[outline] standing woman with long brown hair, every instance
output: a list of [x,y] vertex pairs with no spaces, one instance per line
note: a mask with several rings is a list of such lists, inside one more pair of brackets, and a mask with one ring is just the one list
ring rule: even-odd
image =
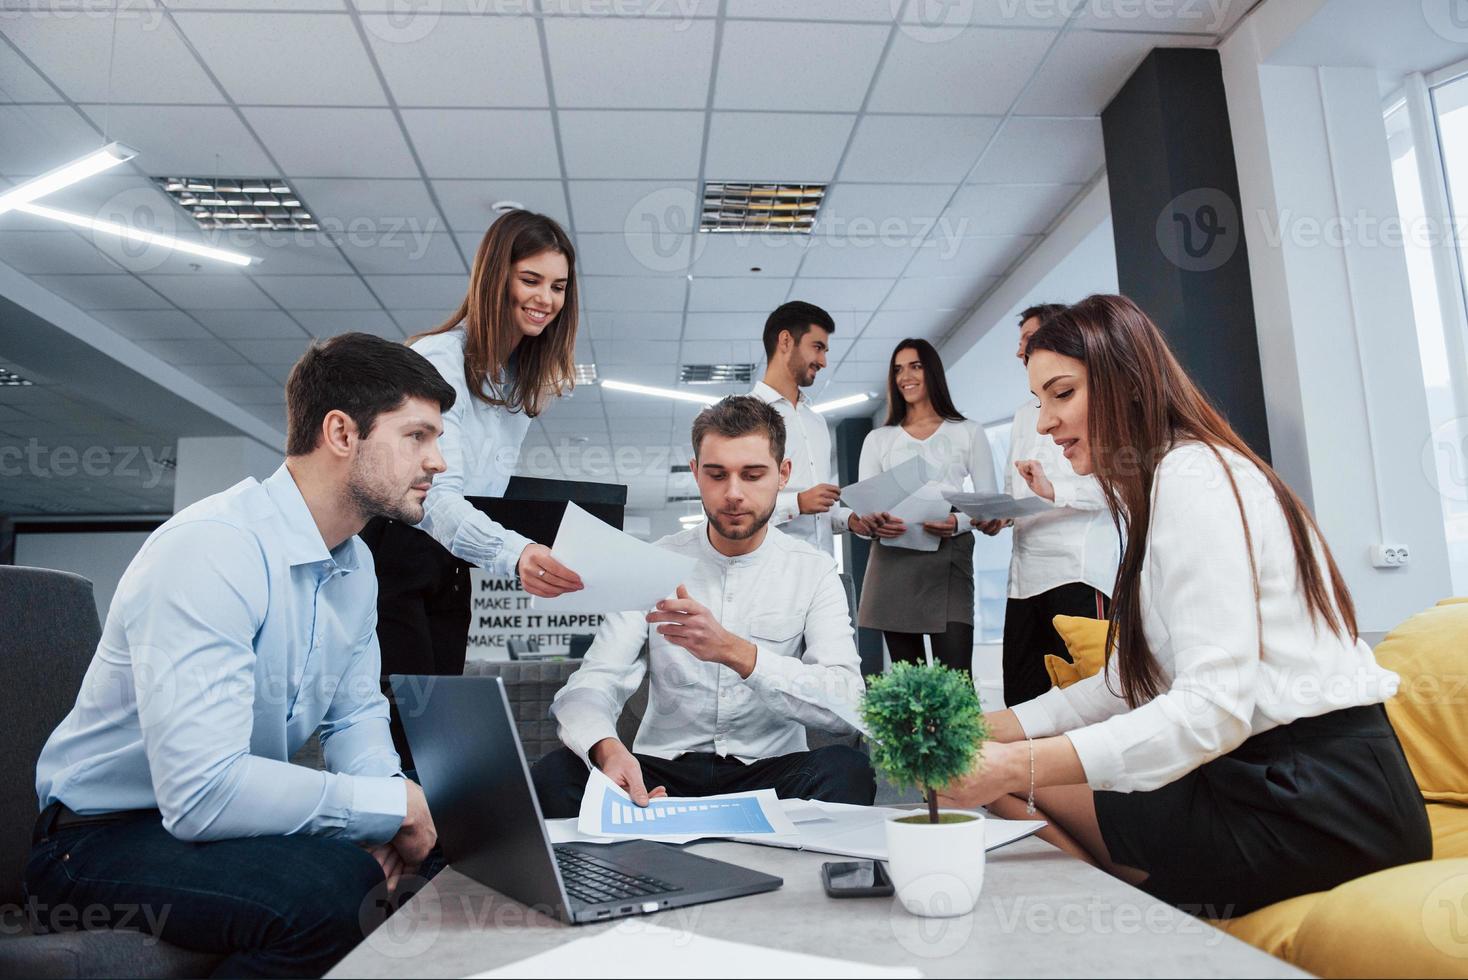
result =
[[[407,342],[436,367],[458,396],[444,416],[439,448],[448,468],[430,482],[424,479],[424,519],[416,528],[383,519],[368,526],[361,535],[373,551],[379,578],[378,629],[384,679],[391,673],[457,675],[463,672],[472,601],[468,569],[472,564],[498,575],[519,575],[526,592],[548,598],[583,587],[578,576],[551,556],[550,549],[498,524],[467,501],[465,496],[498,496],[505,491],[531,420],[573,385],[575,340],[579,313],[574,248],[565,231],[550,217],[515,209],[500,216],[487,231],[476,253],[465,300],[443,324]],[[394,710],[393,736],[401,756],[408,758],[400,722]]]
[[[860,627],[882,630],[892,662],[926,663],[924,635],[929,636],[935,662],[972,673],[974,592],[973,540],[968,521],[951,512],[947,519],[925,524],[920,532],[937,545],[930,551],[880,545],[870,550],[858,614]],[[859,461],[859,479],[866,480],[918,456],[924,459],[932,485],[927,492],[960,491],[967,477],[977,492],[995,492],[996,482],[988,440],[981,425],[964,418],[952,401],[941,359],[932,344],[922,339],[903,339],[894,348],[888,371],[888,416],[885,424],[866,435]],[[889,513],[861,515],[856,530],[880,539],[895,539],[908,531],[903,521]]]
[[1127,540],[1113,592],[1106,667],[1094,676],[988,717],[995,740],[984,747],[982,769],[949,787],[946,798],[963,806],[992,805],[998,816],[1021,816],[1036,806],[1051,823],[1050,840],[1173,904],[1198,907],[1209,917],[1230,917],[1395,865],[1427,859],[1433,849],[1422,798],[1381,704],[1398,687],[1397,675],[1380,667],[1358,634],[1352,598],[1311,514],[1274,471],[1244,443],[1183,371],[1150,318],[1123,296],[1094,296],[1047,320],[1028,343],[1030,385],[1040,401],[1039,432],[1052,436],[1078,474],[1094,473]]

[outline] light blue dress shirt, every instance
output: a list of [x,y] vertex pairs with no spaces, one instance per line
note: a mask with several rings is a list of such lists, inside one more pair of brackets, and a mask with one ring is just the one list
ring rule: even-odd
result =
[[[48,739],[38,761],[37,788],[41,808],[58,799],[82,815],[157,807],[169,832],[188,842],[270,835],[307,834],[373,843],[390,840],[406,815],[406,790],[389,732],[388,707],[379,687],[380,657],[375,628],[377,585],[369,550],[355,536],[329,552],[294,479],[284,465],[262,484],[251,478],[179,512],[148,538],[119,584],[75,707]],[[312,770],[287,761],[320,726],[327,772]]]

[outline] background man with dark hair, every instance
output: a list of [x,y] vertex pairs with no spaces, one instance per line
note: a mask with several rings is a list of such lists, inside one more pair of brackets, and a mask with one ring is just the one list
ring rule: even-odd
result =
[[772,521],[785,533],[810,543],[823,553],[831,554],[834,533],[849,530],[863,534],[870,533],[861,519],[837,503],[840,491],[834,480],[835,469],[830,434],[826,422],[799,390],[813,385],[819,371],[825,367],[830,335],[836,330],[833,318],[821,306],[793,300],[777,308],[768,316],[762,336],[768,365],[763,379],[749,394],[774,407],[784,420],[787,434],[786,458],[790,465],[789,483],[778,496]]
[[[148,912],[131,922],[180,947],[225,954],[221,976],[319,976],[358,943],[381,910],[372,899],[421,864],[437,837],[421,788],[404,778],[389,736],[387,704],[379,689],[375,578],[370,553],[354,535],[376,514],[417,523],[431,480],[445,466],[435,443],[455,393],[428,361],[402,344],[351,332],[312,346],[295,366],[287,383],[288,457],[264,483],[250,479],[182,510],[150,536],[123,576],[75,706],[43,747],[36,772],[40,814],[24,882],[44,925],[51,914],[79,908]],[[327,771],[294,766],[288,760],[319,727]]]
[[[652,795],[699,796],[771,787],[783,798],[808,798],[869,805],[876,794],[873,773],[864,753],[841,744],[808,751],[805,726],[850,733],[864,687],[845,593],[832,558],[770,526],[778,493],[788,477],[791,463],[784,458],[785,428],[779,413],[753,396],[735,396],[703,410],[692,425],[693,467],[708,522],[661,539],[658,546],[699,559],[690,579],[651,613],[627,612],[607,617],[583,662],[556,697],[550,710],[566,748],[547,755],[533,771],[546,817],[576,816],[592,764],[644,805]],[[616,718],[647,672],[652,672],[648,707],[631,751],[616,736]]]

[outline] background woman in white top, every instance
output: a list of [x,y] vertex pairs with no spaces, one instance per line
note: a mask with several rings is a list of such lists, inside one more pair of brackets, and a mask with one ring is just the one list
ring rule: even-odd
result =
[[992,804],[1000,816],[1022,816],[1030,799],[1051,822],[1050,839],[1170,902],[1226,918],[1384,868],[1431,857],[1431,840],[1423,802],[1381,704],[1397,687],[1396,675],[1379,667],[1357,632],[1352,599],[1311,515],[1273,470],[1249,449],[1182,370],[1148,316],[1122,296],[1094,296],[1045,322],[1029,342],[1028,378],[1041,403],[1039,430],[1052,436],[1080,475],[1093,472],[1129,532],[1113,595],[1105,671],[989,717],[996,740],[985,746],[983,768],[948,788],[949,801],[966,806]]
[[[878,545],[870,549],[858,613],[859,626],[883,631],[892,661],[926,662],[923,635],[930,636],[935,660],[956,669],[972,671],[974,590],[973,539],[966,521],[951,513],[946,520],[924,524],[924,533],[940,538],[938,549],[932,552]],[[888,416],[885,425],[867,434],[859,461],[859,479],[866,480],[919,455],[927,462],[929,479],[941,485],[931,492],[962,490],[965,478],[971,479],[975,491],[994,492],[996,484],[988,441],[981,426],[961,416],[951,400],[941,360],[932,345],[923,339],[905,339],[896,344],[890,363],[888,382]],[[860,523],[877,538],[896,538],[908,530],[902,521],[889,514],[862,515]]]
[[[408,341],[454,388],[458,398],[443,418],[444,431],[438,444],[447,467],[426,489],[423,520],[416,528],[386,520],[373,521],[361,535],[373,550],[379,581],[378,630],[384,678],[391,673],[453,675],[463,673],[472,602],[468,569],[472,564],[497,575],[519,575],[526,591],[539,596],[553,596],[582,587],[579,578],[550,555],[550,549],[498,524],[467,501],[466,496],[501,496],[512,474],[530,421],[554,398],[572,388],[578,309],[574,249],[568,236],[552,218],[517,209],[501,215],[487,231],[475,256],[466,298],[444,324]],[[407,745],[394,709],[393,739],[408,766]]]

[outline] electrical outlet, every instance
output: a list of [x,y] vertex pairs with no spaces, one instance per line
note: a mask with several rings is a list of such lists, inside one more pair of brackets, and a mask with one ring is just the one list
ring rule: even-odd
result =
[[1370,550],[1372,564],[1379,568],[1396,568],[1408,565],[1410,558],[1409,548],[1404,545],[1373,545]]

